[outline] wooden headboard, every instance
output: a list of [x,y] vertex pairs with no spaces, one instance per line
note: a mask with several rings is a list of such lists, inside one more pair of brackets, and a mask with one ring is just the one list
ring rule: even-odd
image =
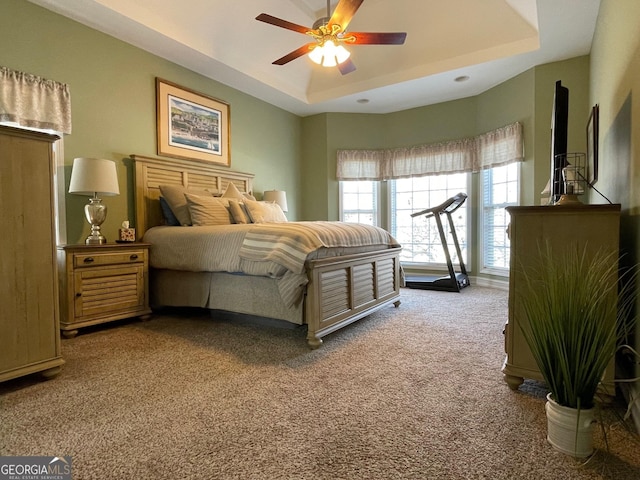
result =
[[159,185],[177,185],[199,189],[206,189],[214,193],[222,194],[229,183],[233,183],[241,193],[251,193],[254,175],[221,168],[198,161],[168,158],[155,158],[136,155],[130,155],[135,164],[135,197],[136,219],[135,225],[137,238],[141,239],[147,229],[164,223],[159,199],[160,195]]

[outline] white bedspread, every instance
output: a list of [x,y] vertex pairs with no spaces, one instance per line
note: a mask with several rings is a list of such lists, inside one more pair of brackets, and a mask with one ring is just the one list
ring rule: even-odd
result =
[[145,233],[144,241],[152,244],[150,251],[150,264],[152,268],[175,270],[240,273],[276,278],[281,296],[286,305],[293,305],[302,298],[303,289],[308,281],[304,268],[306,260],[322,257],[391,248],[400,246],[388,232],[377,227],[339,222],[288,222],[275,224],[258,224],[187,227],[172,227],[164,226],[152,228]]

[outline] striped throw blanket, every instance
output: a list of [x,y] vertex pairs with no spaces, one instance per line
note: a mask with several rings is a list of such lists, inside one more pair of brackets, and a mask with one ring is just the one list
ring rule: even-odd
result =
[[309,254],[321,248],[375,246],[400,247],[397,241],[386,231],[380,228],[368,225],[352,223],[320,221],[314,222],[301,222],[256,224],[245,236],[239,257],[254,261],[272,261],[283,266],[293,273],[303,273],[306,259]]
[[306,259],[396,247],[400,246],[390,234],[382,229],[366,225],[337,222],[288,222],[258,224],[191,227],[154,227],[146,232],[144,240],[153,245],[150,252],[150,264],[153,268],[199,272],[227,272],[270,277],[275,279],[285,305],[290,306],[301,300],[308,278],[305,269]]
[[272,262],[287,268],[286,274],[276,280],[280,294],[286,305],[293,305],[301,300],[304,286],[309,282],[305,270],[305,263],[308,255],[322,248],[377,246],[390,248],[401,247],[388,232],[380,228],[367,225],[351,223],[315,221],[317,222],[297,222],[256,224],[246,234],[239,252],[241,258],[254,262]]

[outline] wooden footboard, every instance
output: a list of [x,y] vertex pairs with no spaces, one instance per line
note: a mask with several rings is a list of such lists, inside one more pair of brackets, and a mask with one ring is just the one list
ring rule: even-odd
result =
[[391,303],[398,307],[400,303],[400,277],[399,248],[382,251],[316,260],[308,262],[309,281],[305,302],[305,321],[308,325],[307,341],[312,348],[318,348],[322,343],[322,337],[343,327]]

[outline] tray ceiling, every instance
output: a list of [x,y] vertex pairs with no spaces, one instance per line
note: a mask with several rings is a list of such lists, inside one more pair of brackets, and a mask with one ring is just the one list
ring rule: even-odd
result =
[[[303,116],[323,112],[386,113],[476,95],[534,66],[589,54],[600,0],[365,0],[349,25],[350,31],[406,31],[407,39],[404,46],[349,45],[357,71],[344,76],[335,68],[324,68],[313,63],[305,56],[283,66],[275,66],[270,62],[310,41],[305,35],[256,21],[257,14],[266,13],[310,28],[316,19],[326,15],[325,0],[99,0],[29,0],[32,2],[287,110]],[[470,77],[465,82],[455,81],[460,77]]]

